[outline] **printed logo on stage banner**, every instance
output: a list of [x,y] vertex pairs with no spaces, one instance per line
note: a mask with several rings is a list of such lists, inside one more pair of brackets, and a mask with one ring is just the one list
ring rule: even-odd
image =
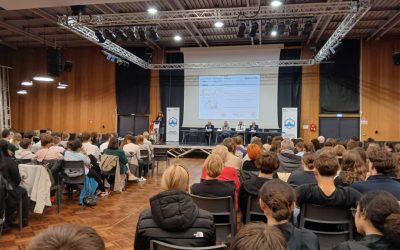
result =
[[169,126],[173,127],[177,126],[177,119],[175,117],[171,117],[168,121]]
[[289,118],[285,120],[284,125],[287,129],[293,129],[291,128],[295,127],[295,121],[293,119]]

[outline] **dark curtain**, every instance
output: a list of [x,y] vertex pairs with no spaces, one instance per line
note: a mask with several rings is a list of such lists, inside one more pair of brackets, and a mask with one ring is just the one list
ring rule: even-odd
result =
[[[282,107],[298,107],[298,122],[300,119],[301,85],[301,80],[302,74],[301,67],[280,67],[278,75],[278,124],[281,128],[282,120]],[[300,59],[301,51],[300,49],[282,49],[280,55],[280,60],[291,60]]]
[[[180,122],[179,126],[181,126],[183,121],[184,101],[184,70],[162,70],[159,75],[160,81],[160,88],[161,108],[165,115],[166,113],[166,107],[180,107]],[[183,63],[184,61],[183,53],[168,53],[166,56],[166,63]]]
[[320,75],[321,79],[320,86],[320,109],[321,113],[359,113],[359,100],[360,50],[360,40],[344,40],[342,43],[341,48],[337,51],[332,60],[332,63],[322,63],[320,67]]
[[[150,110],[150,70],[141,68],[140,66],[130,63],[129,67],[117,66],[116,75],[116,89],[117,111],[118,115],[143,114],[149,114]],[[147,61],[151,55],[148,49],[142,48],[128,48],[127,50],[139,57]]]

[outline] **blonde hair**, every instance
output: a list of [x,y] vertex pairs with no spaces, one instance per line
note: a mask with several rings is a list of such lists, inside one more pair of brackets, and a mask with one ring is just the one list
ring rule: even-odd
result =
[[216,154],[216,155],[220,156],[221,159],[225,164],[227,156],[229,152],[226,146],[222,145],[218,145],[212,150],[212,154]]
[[216,154],[210,154],[205,161],[204,166],[206,170],[207,175],[212,178],[215,178],[219,176],[223,170],[224,166],[224,164],[220,156]]
[[189,175],[187,171],[183,166],[179,165],[174,165],[169,167],[168,167],[164,172],[161,179],[161,188],[164,190],[168,190],[177,189],[186,192],[188,191],[189,181]]

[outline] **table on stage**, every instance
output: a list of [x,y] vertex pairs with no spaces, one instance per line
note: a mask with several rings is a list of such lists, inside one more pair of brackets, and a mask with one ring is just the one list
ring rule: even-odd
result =
[[182,138],[181,143],[184,144],[188,136],[196,136],[196,138],[200,138],[199,137],[206,139],[207,136],[208,138],[208,142],[209,146],[211,144],[211,140],[212,134],[214,131],[208,131],[210,130],[191,128],[193,129],[181,129],[180,131],[182,134]]

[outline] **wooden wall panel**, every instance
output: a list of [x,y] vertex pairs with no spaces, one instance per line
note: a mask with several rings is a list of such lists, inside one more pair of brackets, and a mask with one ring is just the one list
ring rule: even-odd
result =
[[[158,113],[161,109],[160,89],[159,84],[160,83],[159,76],[159,70],[153,70],[151,71],[150,94],[150,117],[149,115],[150,122],[155,119]],[[160,64],[164,62],[164,50],[162,49],[154,49],[152,58],[154,63]]]
[[[115,64],[105,60],[98,47],[86,47],[82,48],[72,48],[63,50],[64,58],[73,62],[73,72],[63,74],[62,78],[52,83],[42,83],[34,82],[34,86],[27,87],[29,94],[25,96],[17,95],[16,91],[20,88],[20,82],[24,79],[30,79],[37,74],[46,72],[46,54],[44,48],[21,49],[13,53],[12,60],[13,69],[11,76],[11,95],[12,127],[18,130],[23,131],[34,129],[51,128],[55,131],[79,132],[85,130],[101,132],[111,132],[116,131],[116,108],[115,85]],[[59,80],[67,81],[70,86],[65,90],[60,90],[55,87]]]
[[371,137],[377,140],[400,140],[400,66],[395,66],[392,57],[392,53],[396,51],[400,51],[400,38],[387,38],[379,41],[372,40],[370,41],[363,41],[362,46],[362,58],[361,97],[362,117],[367,119],[368,123],[361,126],[361,130],[362,140]]

